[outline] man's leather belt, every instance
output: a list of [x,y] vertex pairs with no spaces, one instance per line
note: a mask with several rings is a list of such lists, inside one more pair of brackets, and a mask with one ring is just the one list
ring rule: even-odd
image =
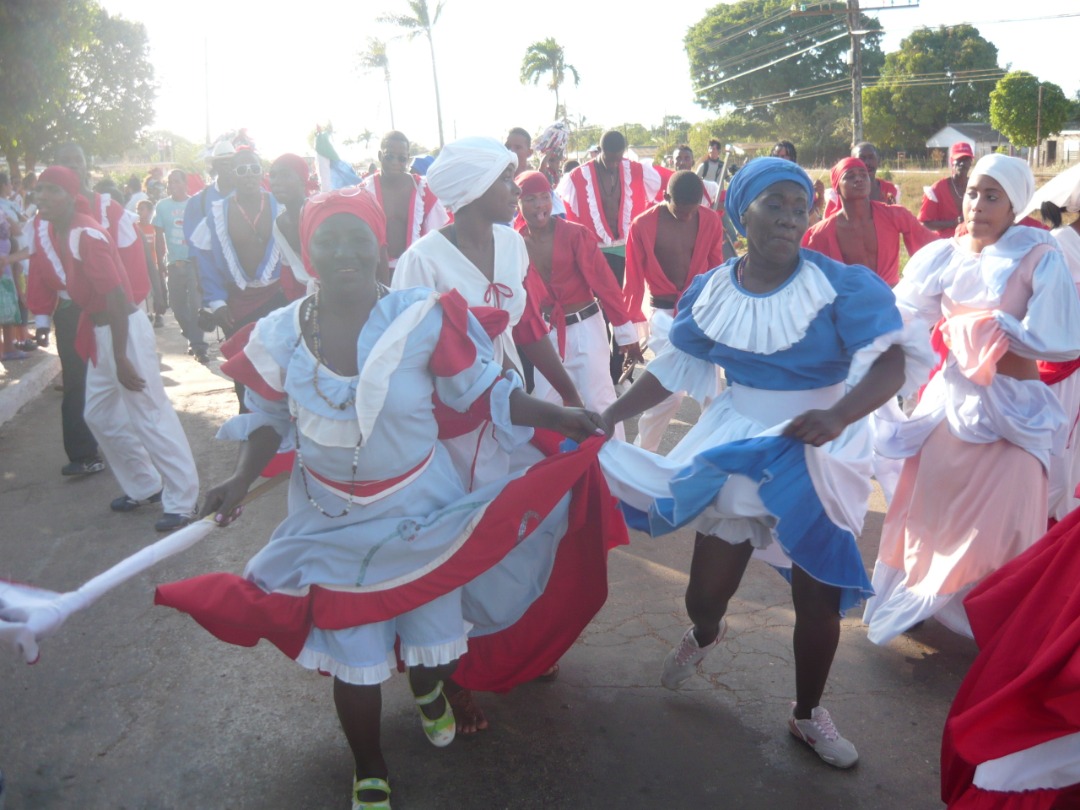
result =
[[[567,326],[577,323],[599,313],[600,309],[598,303],[594,301],[593,303],[575,312],[571,313],[565,315],[565,322]],[[545,318],[550,321],[550,317],[546,315]]]

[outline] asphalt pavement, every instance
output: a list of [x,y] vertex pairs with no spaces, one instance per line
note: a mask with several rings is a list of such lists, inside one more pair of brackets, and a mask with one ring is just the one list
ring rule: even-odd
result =
[[[679,693],[659,686],[660,662],[688,625],[682,601],[693,536],[682,532],[659,540],[632,533],[631,544],[609,555],[609,600],[565,658],[556,682],[527,684],[506,695],[480,694],[491,728],[437,751],[424,738],[403,676],[384,685],[384,748],[391,770],[394,808],[673,808],[911,810],[939,807],[939,745],[947,708],[976,652],[975,645],[933,622],[881,648],[868,642],[857,609],[843,621],[841,642],[824,701],[842,733],[857,745],[861,760],[851,771],[835,771],[787,733],[786,721],[794,690],[791,638],[793,617],[788,585],[773,569],[754,561],[730,609],[728,639]],[[107,595],[43,643],[41,660],[32,667],[0,648],[0,766],[7,781],[5,810],[207,808],[348,808],[352,760],[333,711],[330,680],[302,669],[266,643],[246,650],[220,643],[184,615],[151,605],[154,585],[215,570],[239,572],[286,512],[283,486],[247,509],[241,521]],[[46,382],[0,430],[0,577],[60,591],[71,589],[154,539],[155,508],[114,515],[107,506],[120,492],[109,471],[82,479],[61,478],[60,396],[45,369]],[[172,316],[157,335],[166,385],[196,454],[203,491],[231,473],[236,447],[212,441],[218,426],[236,409],[232,386],[220,373],[189,358]],[[876,491],[859,545],[869,571],[875,555],[884,505]],[[666,439],[668,447],[684,433],[698,409],[688,400]],[[27,366],[0,384],[0,416],[9,400]]]

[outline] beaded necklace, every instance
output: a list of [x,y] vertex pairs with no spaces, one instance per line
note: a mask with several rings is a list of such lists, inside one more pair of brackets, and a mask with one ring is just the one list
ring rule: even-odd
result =
[[[313,376],[313,386],[318,396],[329,406],[339,411],[344,411],[355,404],[355,392],[344,401],[339,403],[332,400],[321,390],[319,383],[319,370],[322,365],[334,373],[338,373],[323,357],[322,352],[321,333],[319,313],[319,304],[321,297],[321,290],[310,300],[304,320],[311,325],[315,362],[315,368]],[[377,282],[377,300],[383,298],[387,291],[386,287]]]
[[[302,454],[298,422],[294,419],[295,443],[295,459],[300,472],[305,495],[310,504],[324,516],[330,519],[336,519],[344,517],[351,511],[352,506],[356,503],[350,491],[344,510],[336,514],[329,514],[314,498],[310,492],[307,473]],[[351,468],[350,481],[350,490],[358,483],[357,474],[360,451],[363,437],[358,441],[354,450]]]
[[739,259],[736,265],[736,280],[739,287],[744,287],[743,282],[745,265],[748,263],[748,255]]
[[[331,400],[321,391],[318,381],[320,364],[333,371],[332,367],[322,359],[318,309],[321,291],[309,300],[303,320],[311,325],[314,346],[315,368],[313,383],[316,392],[325,403],[338,410],[343,411],[355,403],[355,393],[343,403],[336,403]],[[337,519],[347,516],[355,502],[350,491],[344,510],[336,514],[330,514],[316,501],[310,492],[307,473],[302,454],[298,422],[294,420],[296,462],[300,472],[305,495],[310,504],[324,516],[330,519]],[[357,484],[357,473],[360,453],[363,437],[361,436],[354,449],[351,467],[350,479],[351,489]],[[377,300],[382,298],[387,292],[387,287],[377,283]]]

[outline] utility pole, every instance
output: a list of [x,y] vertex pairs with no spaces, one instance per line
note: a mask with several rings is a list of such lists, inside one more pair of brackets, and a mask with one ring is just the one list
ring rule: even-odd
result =
[[1040,80],[1038,86],[1037,114],[1036,119],[1036,138],[1034,150],[1035,154],[1035,166],[1038,167],[1041,162],[1040,144],[1041,142],[1041,111],[1043,91],[1043,86]]
[[859,0],[847,0],[847,20],[851,43],[850,57],[851,61],[852,105],[852,147],[863,140],[862,84],[861,39],[862,33],[859,29]]

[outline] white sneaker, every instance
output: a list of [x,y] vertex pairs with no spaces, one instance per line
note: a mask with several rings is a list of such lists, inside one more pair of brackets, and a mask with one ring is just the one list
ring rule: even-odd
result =
[[661,684],[668,689],[675,690],[679,689],[684,682],[694,674],[698,666],[711,651],[716,647],[726,634],[727,626],[726,621],[721,620],[718,634],[715,640],[704,647],[700,647],[694,635],[694,626],[690,627],[683,637],[679,645],[670,652],[665,658],[661,677]]
[[792,702],[788,725],[791,734],[808,745],[827,763],[838,768],[851,768],[858,760],[858,754],[852,743],[840,735],[835,726],[828,711],[822,706],[815,707],[812,711],[812,717],[806,720],[796,719],[794,713],[796,703]]

